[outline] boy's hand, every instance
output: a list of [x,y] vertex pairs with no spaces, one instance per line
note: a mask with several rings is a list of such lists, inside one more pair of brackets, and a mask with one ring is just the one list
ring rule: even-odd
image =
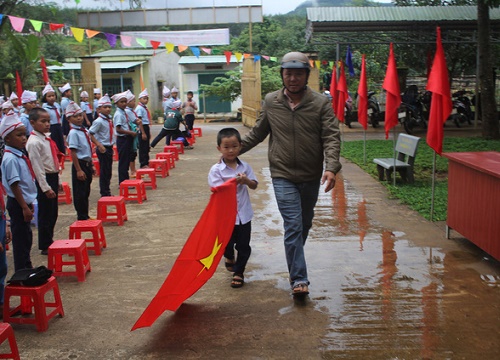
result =
[[52,199],[57,197],[57,194],[51,189],[50,189],[47,191],[43,193],[45,194],[47,198]]
[[77,179],[81,181],[85,181],[86,179],[86,175],[83,170],[79,170],[78,172],[77,170]]
[[12,239],[12,234],[11,230],[10,223],[7,223],[6,230],[6,239],[5,243],[7,244],[11,243]]
[[106,147],[105,149],[104,145],[100,144],[98,146],[98,151],[99,149],[100,153],[105,153],[106,151]]
[[238,185],[239,184],[246,184],[248,182],[248,178],[247,178],[246,174],[242,173],[238,173],[236,177]]
[[33,211],[30,207],[26,206],[27,207],[23,208],[23,213],[24,221],[27,222],[31,222],[32,218],[33,220],[34,213],[34,209]]
[[142,140],[145,141],[147,140],[147,135],[144,133],[142,133],[141,136]]

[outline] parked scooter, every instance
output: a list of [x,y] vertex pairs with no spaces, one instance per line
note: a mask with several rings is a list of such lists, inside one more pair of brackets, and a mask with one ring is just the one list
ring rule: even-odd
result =
[[464,90],[460,90],[452,94],[453,104],[453,111],[449,118],[455,123],[456,127],[460,128],[460,126],[466,122],[471,125],[474,118],[474,114],[472,110],[472,101],[466,95],[468,92]]
[[399,113],[404,113],[405,115],[400,117],[399,119],[408,134],[413,134],[416,128],[421,128],[425,130],[427,129],[427,124],[424,113],[424,107],[420,99],[418,91],[418,87],[415,85],[410,85],[405,91],[402,97],[402,101]]

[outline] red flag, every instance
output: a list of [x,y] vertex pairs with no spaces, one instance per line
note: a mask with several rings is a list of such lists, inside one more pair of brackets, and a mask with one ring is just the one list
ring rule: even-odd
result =
[[367,84],[366,67],[365,54],[363,54],[362,57],[360,80],[358,88],[358,122],[362,125],[365,130],[367,130],[367,123],[368,101],[368,93]]
[[19,74],[17,70],[16,71],[16,92],[19,98],[21,98],[21,97],[23,90],[21,79]]
[[51,31],[54,31],[59,29],[65,26],[64,25],[64,24],[53,23],[49,23],[49,27]]
[[226,59],[227,64],[229,65],[231,61],[232,52],[230,51],[224,51],[224,52]]
[[181,251],[168,276],[156,295],[132,328],[132,331],[138,328],[151,326],[158,317],[166,310],[175,311],[187,299],[203,286],[214,273],[232,234],[235,222],[237,210],[236,189],[236,180],[232,179],[221,185],[212,189],[213,193],[205,210]]
[[43,80],[45,84],[49,83],[50,80],[49,79],[47,68],[44,58],[42,56],[40,63],[41,69],[42,67],[42,72]]
[[441,40],[441,32],[439,26],[437,29],[436,52],[426,89],[432,92],[432,98],[429,116],[428,128],[426,142],[437,153],[441,156],[444,133],[443,126],[452,111],[452,105],[451,94],[445,55]]
[[401,103],[400,89],[397,71],[397,67],[393,49],[393,45],[391,42],[390,46],[390,50],[386,74],[383,84],[383,89],[387,91],[386,98],[385,123],[385,129],[386,139],[388,138],[388,134],[390,130],[398,124],[398,109]]
[[338,97],[337,102],[337,113],[336,115],[340,122],[345,122],[345,103],[349,97],[347,85],[344,68],[344,64],[342,62],[341,64],[339,80],[337,86],[337,93]]
[[332,98],[332,107],[335,114],[337,114],[336,105],[337,107],[337,73],[336,66],[334,63],[332,70],[332,75],[330,87],[330,94]]

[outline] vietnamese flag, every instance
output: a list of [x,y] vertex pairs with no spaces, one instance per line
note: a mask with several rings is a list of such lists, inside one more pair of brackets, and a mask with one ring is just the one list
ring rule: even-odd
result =
[[386,74],[383,84],[383,89],[387,91],[386,98],[385,125],[386,140],[388,138],[388,134],[390,130],[398,124],[398,109],[401,103],[401,99],[399,81],[397,71],[397,67],[393,49],[393,42],[390,45],[390,50]]
[[368,101],[367,79],[366,72],[366,65],[365,54],[363,54],[362,57],[360,80],[358,88],[358,122],[362,125],[365,130],[367,130],[367,123]]
[[40,63],[41,69],[42,67],[42,72],[43,80],[45,84],[49,83],[49,78],[46,64],[44,58],[45,57],[42,57]]
[[19,74],[17,70],[16,71],[16,91],[19,97],[21,97],[23,90],[21,79]]
[[237,210],[236,188],[237,186],[236,179],[232,179],[217,187],[212,188],[213,193],[206,208],[185,244],[174,264],[164,283],[131,330],[152,325],[165,310],[176,311],[182,303],[196,292],[208,281],[215,271],[218,265],[232,234],[236,218]]
[[429,116],[428,128],[426,142],[437,154],[441,155],[444,133],[443,127],[452,110],[452,104],[449,80],[445,56],[441,40],[441,32],[439,26],[437,28],[436,52],[429,77],[426,89],[432,92],[432,98]]
[[346,79],[345,74],[344,65],[342,62],[341,64],[339,80],[337,86],[337,96],[338,94],[337,103],[337,113],[338,111],[337,117],[341,122],[345,122],[345,104],[349,96],[348,92]]
[[336,116],[337,112],[336,108],[337,104],[337,73],[336,66],[334,63],[332,70],[332,76],[330,86],[330,94],[332,97],[332,107],[335,114]]

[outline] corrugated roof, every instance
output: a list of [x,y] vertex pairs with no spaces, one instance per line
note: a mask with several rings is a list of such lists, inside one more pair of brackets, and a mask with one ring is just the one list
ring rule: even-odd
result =
[[[182,56],[179,61],[178,63],[181,65],[198,64],[224,64],[227,62],[225,56],[213,55],[208,55],[206,56],[200,56],[199,58],[195,56]],[[231,58],[230,63],[238,63],[236,56],[232,55]]]
[[[103,62],[99,65],[101,65],[101,70],[120,69],[128,69],[139,65],[145,63],[145,61],[137,61],[135,62]],[[63,70],[81,70],[81,63],[62,63],[64,64],[61,66],[54,65],[46,67],[50,70],[54,70],[56,71]]]
[[165,49],[161,50],[162,49],[153,50],[155,49],[112,49],[114,50],[109,50],[93,54],[91,55],[94,57],[107,57],[130,56],[152,56],[156,53],[157,54],[166,51]]

